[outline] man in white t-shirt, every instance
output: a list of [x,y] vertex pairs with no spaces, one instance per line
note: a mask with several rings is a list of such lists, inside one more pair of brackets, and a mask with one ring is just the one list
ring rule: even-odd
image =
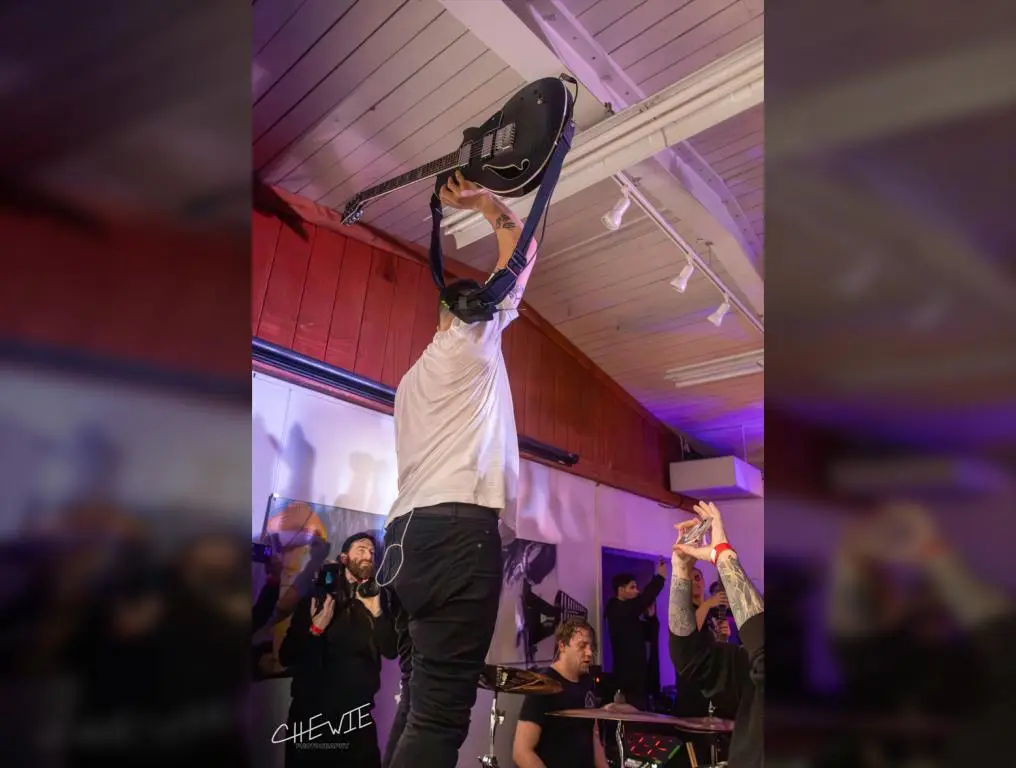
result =
[[[392,551],[390,568],[400,567],[393,582],[393,616],[398,637],[402,684],[401,697],[382,763],[387,768],[455,768],[459,748],[466,737],[479,677],[493,635],[502,583],[500,529],[514,529],[519,469],[518,441],[511,392],[501,348],[502,331],[518,316],[517,307],[535,262],[535,239],[527,251],[527,265],[490,322],[465,323],[449,310],[468,283],[460,281],[443,289],[437,334],[400,383],[394,400],[399,492],[387,519],[385,548],[401,543],[402,552]],[[507,264],[521,235],[522,223],[501,201],[456,173],[441,190],[440,199],[446,206],[481,212],[494,229],[498,250],[497,271]]]

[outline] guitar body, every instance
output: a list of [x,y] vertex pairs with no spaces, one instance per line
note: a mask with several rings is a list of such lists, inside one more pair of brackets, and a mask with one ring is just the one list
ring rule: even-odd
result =
[[[543,172],[570,115],[570,96],[563,81],[557,78],[545,78],[529,84],[514,95],[499,111],[480,126],[463,131],[462,146],[480,141],[486,135],[512,123],[516,126],[513,146],[486,158],[476,156],[459,169],[466,179],[503,197],[521,197],[539,186]],[[439,174],[435,183],[435,192],[439,191],[454,171]]]
[[421,180],[434,178],[437,192],[457,169],[470,181],[500,196],[520,197],[537,188],[559,139],[572,115],[573,99],[562,79],[550,77],[528,84],[516,93],[502,108],[481,125],[465,130],[458,151],[361,192],[348,201],[343,212],[343,224],[353,224],[361,218],[364,207],[373,200]]

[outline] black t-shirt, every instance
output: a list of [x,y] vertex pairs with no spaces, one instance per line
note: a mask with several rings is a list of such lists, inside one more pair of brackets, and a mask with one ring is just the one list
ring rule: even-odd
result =
[[545,695],[526,694],[518,719],[535,723],[541,727],[541,733],[535,752],[547,768],[594,768],[593,736],[595,720],[551,716],[546,713],[569,709],[595,707],[597,702],[593,690],[593,682],[590,676],[583,676],[577,683],[567,680],[551,667],[540,672],[562,683],[563,687],[560,693]]
[[765,666],[764,635],[764,614],[760,613],[747,620],[739,629],[743,646],[715,643],[707,631],[697,631],[683,638],[670,633],[670,651],[675,670],[683,683],[696,686],[703,696],[729,696],[736,705],[735,724],[728,757],[730,768],[759,768],[763,765],[764,743],[763,725]]

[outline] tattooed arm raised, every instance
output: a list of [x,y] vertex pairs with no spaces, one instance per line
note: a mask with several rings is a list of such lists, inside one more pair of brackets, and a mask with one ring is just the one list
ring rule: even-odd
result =
[[[710,546],[674,545],[672,558],[673,570],[668,621],[670,632],[670,654],[681,683],[696,686],[708,698],[724,694],[738,699],[734,733],[730,747],[729,764],[744,768],[762,767],[763,749],[764,648],[763,600],[744,570],[733,549],[724,546],[717,559],[716,564],[743,642],[743,647],[715,643],[710,633],[698,630],[691,595],[692,572],[696,559],[710,560],[714,547],[727,542],[719,511],[712,503],[704,502],[694,508],[700,518],[712,520]],[[700,520],[690,520],[678,525],[679,538]]]

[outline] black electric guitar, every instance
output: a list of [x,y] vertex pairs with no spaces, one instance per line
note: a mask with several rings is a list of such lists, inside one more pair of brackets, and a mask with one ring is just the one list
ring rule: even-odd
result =
[[480,126],[465,130],[460,148],[445,156],[360,192],[346,203],[341,221],[348,225],[358,222],[367,203],[418,181],[436,177],[435,190],[439,190],[455,170],[460,170],[466,179],[501,196],[521,197],[537,187],[557,142],[571,115],[573,99],[561,78],[544,78],[527,85],[519,91],[496,113]]

